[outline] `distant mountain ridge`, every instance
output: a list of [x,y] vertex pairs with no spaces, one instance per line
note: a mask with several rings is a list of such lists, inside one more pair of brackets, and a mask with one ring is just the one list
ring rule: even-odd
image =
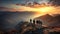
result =
[[60,25],[60,14],[58,15],[57,13],[56,16],[52,16],[48,14],[41,16],[34,19],[39,19],[44,23],[42,24],[54,27],[57,26],[55,27],[60,27],[59,23]]

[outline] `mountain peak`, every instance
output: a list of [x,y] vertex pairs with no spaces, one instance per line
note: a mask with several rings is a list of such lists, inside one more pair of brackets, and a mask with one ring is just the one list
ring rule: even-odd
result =
[[48,19],[52,17],[51,15],[47,14],[46,15],[40,16],[34,19]]

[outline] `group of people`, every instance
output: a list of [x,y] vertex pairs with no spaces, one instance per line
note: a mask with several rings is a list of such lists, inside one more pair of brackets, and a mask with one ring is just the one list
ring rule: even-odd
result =
[[[20,29],[20,34],[43,34],[42,22],[40,20],[36,20],[38,21],[33,20],[33,23],[29,23],[26,25],[22,26],[21,31]],[[32,20],[29,21],[32,22]]]

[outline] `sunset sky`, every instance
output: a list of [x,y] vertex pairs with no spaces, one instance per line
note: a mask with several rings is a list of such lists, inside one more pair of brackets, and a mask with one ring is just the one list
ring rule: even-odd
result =
[[[20,10],[21,5],[20,7],[19,5],[21,4],[26,4],[26,1],[31,2],[35,2],[39,3],[43,2],[47,2],[47,0],[28,0],[30,1],[26,0],[0,0],[0,12],[1,10],[4,11],[16,11]],[[18,5],[15,4],[20,4]]]
[[[36,2],[40,4],[44,3],[45,1],[45,3],[50,2],[52,3],[52,2],[53,1],[53,4],[55,3],[55,4],[59,4],[59,0],[56,1],[56,2],[53,0],[51,0],[51,1],[49,0],[0,0],[0,11],[8,11],[13,12],[20,11],[18,12],[25,11],[33,11],[37,12],[38,11],[42,12],[47,11],[49,10],[49,11],[53,10],[57,9],[55,10],[59,9],[57,10],[60,11],[60,5],[59,8],[53,7],[45,7],[41,8],[41,7],[37,9],[38,8],[32,8],[24,6],[21,6],[21,4],[27,4],[27,1],[30,2]],[[33,5],[32,7],[34,7]],[[26,10],[26,8],[27,8],[27,9]],[[54,9],[52,9],[52,8],[53,8]],[[41,9],[41,10],[40,11],[40,9]],[[43,10],[44,8],[44,11]],[[50,9],[51,9],[51,10],[50,10]]]

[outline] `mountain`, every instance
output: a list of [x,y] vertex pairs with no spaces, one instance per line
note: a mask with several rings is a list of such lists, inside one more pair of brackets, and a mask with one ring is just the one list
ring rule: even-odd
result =
[[[0,29],[3,30],[7,31],[7,29],[9,30],[10,29],[14,28],[18,24],[20,25],[21,24],[20,21],[29,21],[30,20],[30,18],[34,18],[33,16],[35,16],[36,12],[26,12],[26,11],[25,12],[0,12],[0,23],[1,25],[0,25]],[[19,24],[20,23],[20,24]],[[2,26],[2,27],[1,27]]]
[[42,21],[44,25],[50,26],[53,27],[60,27],[60,15],[56,14],[55,16],[52,16],[48,14],[41,16],[34,19],[38,19]]
[[58,27],[60,27],[60,15],[58,13],[57,15],[53,17],[53,19],[55,22],[54,24],[53,22],[51,26]]
[[47,14],[36,18],[34,19],[39,19],[44,23],[42,24],[48,25],[50,23],[47,23],[51,21],[53,17],[51,15]]

